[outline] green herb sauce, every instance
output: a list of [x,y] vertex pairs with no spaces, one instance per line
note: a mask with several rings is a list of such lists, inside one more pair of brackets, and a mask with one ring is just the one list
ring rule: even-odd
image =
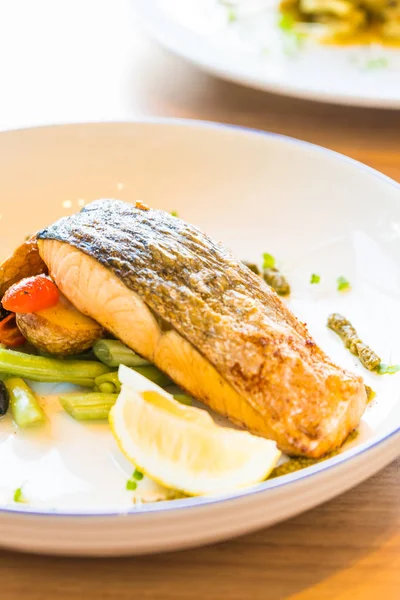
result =
[[[289,474],[297,471],[314,465],[324,461],[335,456],[340,453],[341,449],[342,448],[338,448],[322,457],[323,458],[316,459],[304,457],[298,457],[289,459],[288,461],[277,467],[272,471],[268,479],[274,478]],[[345,441],[344,444],[348,443],[352,441],[357,437],[359,431],[355,430],[351,432]]]
[[380,357],[368,346],[359,338],[357,332],[348,319],[338,313],[333,313],[328,318],[327,326],[339,335],[342,339],[345,345],[350,351],[353,354],[358,357],[363,366],[372,372],[377,369],[381,363]]

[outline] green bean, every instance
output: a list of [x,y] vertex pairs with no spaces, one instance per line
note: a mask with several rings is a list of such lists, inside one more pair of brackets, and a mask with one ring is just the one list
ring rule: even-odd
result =
[[170,394],[179,402],[186,405],[192,405],[193,403],[194,398],[191,396],[185,393],[179,386],[175,385],[171,385],[171,386],[166,387],[166,391]]
[[122,364],[128,367],[132,367],[148,365],[150,364],[149,362],[138,355],[132,350],[117,340],[102,339],[96,342],[93,347],[93,352],[98,359],[109,367],[117,367]]
[[114,384],[110,382],[104,382],[99,385],[98,388],[101,393],[115,393],[116,391]]
[[16,377],[12,377],[5,380],[5,385],[8,391],[10,399],[10,404],[13,418],[17,426],[23,428],[29,427],[35,425],[43,424],[46,419],[45,414],[38,402],[35,395],[23,379]]
[[117,400],[118,394],[98,393],[90,393],[86,394],[72,394],[59,396],[59,401],[66,412],[76,420],[91,420],[108,419],[109,412]]
[[134,367],[133,370],[137,372],[154,383],[161,387],[165,387],[172,384],[172,382],[167,375],[166,375],[156,367],[153,365],[147,365],[149,366]]
[[0,373],[29,379],[42,382],[66,382],[80,385],[86,387],[93,387],[95,378],[109,371],[108,367],[98,362],[90,361],[65,360],[31,355],[9,350],[0,349]]
[[[164,387],[172,384],[171,380],[166,375],[153,365],[146,365],[139,367],[131,367],[132,369],[159,386]],[[114,371],[99,376],[95,380],[95,384],[99,391],[107,391],[101,387],[106,383],[114,385],[113,392],[118,394],[121,390],[121,384],[118,377],[118,372]],[[111,388],[108,389],[111,393]]]
[[178,401],[180,403],[185,405],[190,406],[193,404],[193,397],[192,397],[189,395],[182,393],[178,394],[175,394],[173,395],[174,399]]
[[106,391],[101,388],[108,383],[109,393],[119,393],[121,390],[121,384],[119,380],[117,371],[114,371],[101,375],[95,379],[95,384],[96,388],[101,392]]

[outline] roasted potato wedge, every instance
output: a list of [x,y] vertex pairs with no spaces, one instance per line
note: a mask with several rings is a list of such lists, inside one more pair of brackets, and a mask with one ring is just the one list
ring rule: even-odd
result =
[[32,236],[17,248],[14,253],[0,264],[0,300],[10,286],[24,278],[48,272],[47,267],[41,258],[38,249],[36,236]]
[[64,296],[60,295],[60,299],[56,306],[34,313],[20,313],[15,316],[18,327],[26,339],[37,348],[50,354],[62,356],[77,354],[90,348],[101,336],[103,331],[100,325],[90,318],[84,315],[75,308]]

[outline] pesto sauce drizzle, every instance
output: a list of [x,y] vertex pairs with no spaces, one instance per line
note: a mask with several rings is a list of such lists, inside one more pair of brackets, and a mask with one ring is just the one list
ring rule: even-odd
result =
[[264,269],[263,273],[263,277],[266,283],[272,287],[278,295],[289,295],[291,290],[288,282],[284,276],[276,267]]
[[353,354],[358,357],[363,366],[372,372],[377,369],[381,363],[380,357],[368,346],[360,339],[355,329],[350,322],[342,315],[338,313],[333,313],[328,318],[327,326],[341,337],[345,345],[350,351]]
[[261,274],[259,269],[257,265],[258,264],[246,262],[244,260],[243,264],[249,268],[252,272],[258,275],[260,275]]
[[278,477],[292,473],[319,463],[338,455],[345,444],[354,440],[358,434],[358,430],[353,430],[346,439],[342,447],[332,451],[321,458],[316,459],[305,457],[298,457],[289,459],[288,461],[277,467],[272,471],[268,479],[272,479]]
[[368,404],[375,398],[376,394],[376,393],[370,386],[366,385],[365,384],[365,388],[367,395],[367,404]]
[[275,258],[271,255],[267,253],[263,253],[263,267],[262,265],[263,272],[262,274],[256,263],[243,262],[243,264],[249,268],[252,272],[263,277],[264,281],[271,287],[272,287],[277,294],[284,296],[290,294],[290,285],[284,276],[275,266]]

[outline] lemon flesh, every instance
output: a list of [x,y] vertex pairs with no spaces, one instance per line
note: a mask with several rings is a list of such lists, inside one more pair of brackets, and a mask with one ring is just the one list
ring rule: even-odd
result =
[[206,495],[233,491],[264,480],[275,466],[280,456],[275,442],[252,435],[247,432],[217,426],[207,411],[179,404],[170,394],[129,368],[121,366],[119,372],[122,389],[116,403],[110,413],[110,426],[119,446],[128,459],[145,474],[168,488],[179,490],[189,495]]

